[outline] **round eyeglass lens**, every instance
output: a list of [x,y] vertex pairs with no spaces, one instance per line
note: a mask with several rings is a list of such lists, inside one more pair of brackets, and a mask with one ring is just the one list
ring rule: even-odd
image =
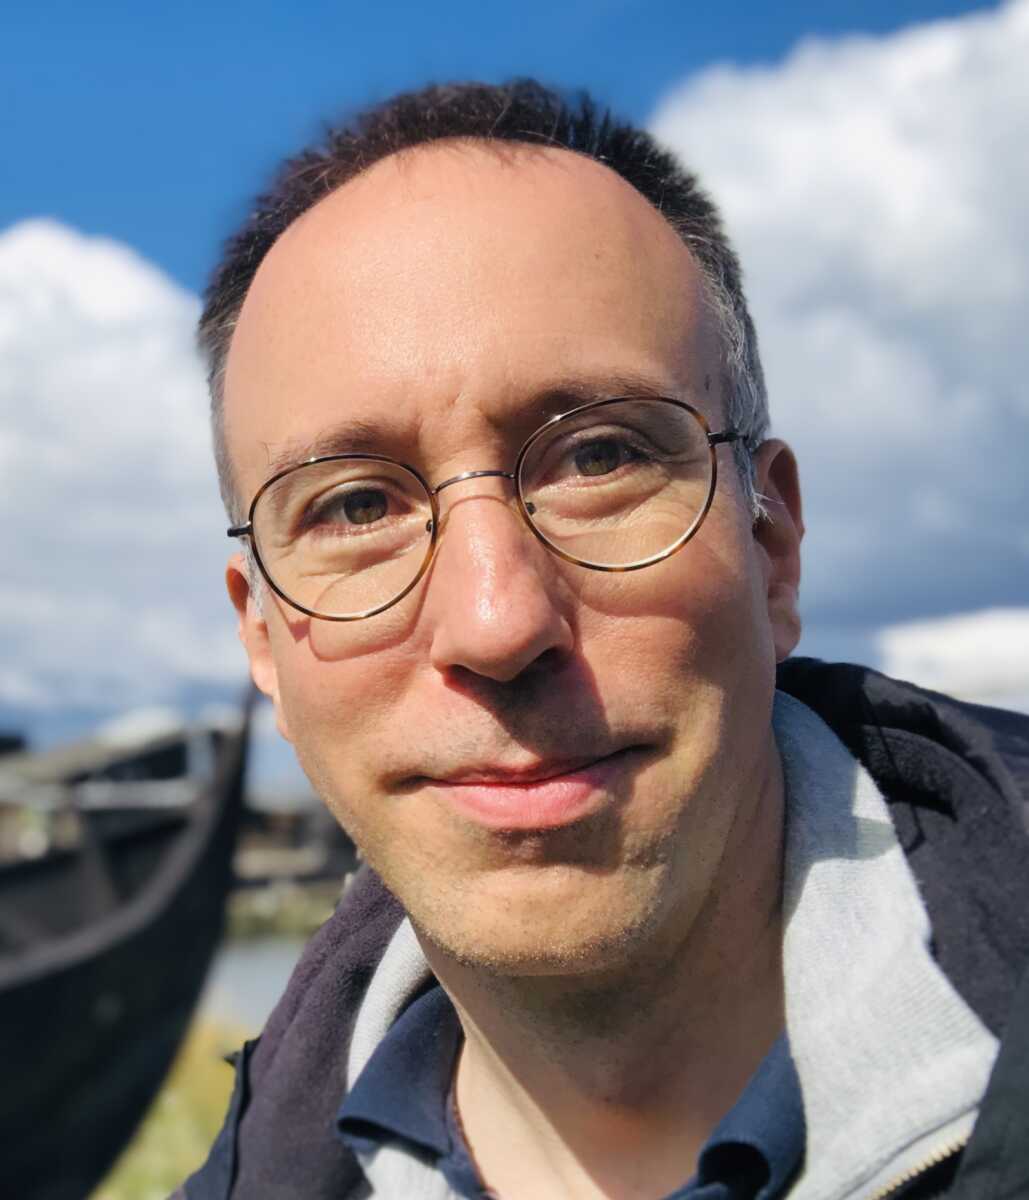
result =
[[527,445],[520,464],[518,486],[529,517],[546,542],[562,554],[587,565],[625,569],[659,560],[689,537],[706,514],[713,490],[713,457],[704,425],[689,409],[674,402],[655,399],[636,399],[600,403],[547,427]]
[[253,516],[254,540],[264,568],[276,588],[294,604],[317,615],[341,619],[370,615],[402,596],[419,578],[432,546],[433,511],[429,495],[417,475],[400,464],[368,458],[350,457],[301,465],[272,483],[259,497]]

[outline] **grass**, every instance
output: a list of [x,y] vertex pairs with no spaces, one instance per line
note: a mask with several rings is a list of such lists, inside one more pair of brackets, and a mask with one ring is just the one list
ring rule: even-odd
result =
[[234,1070],[224,1062],[224,1055],[239,1048],[247,1034],[203,1018],[195,1020],[169,1075],[134,1138],[90,1200],[164,1200],[191,1173],[202,1164],[224,1118],[233,1084]]

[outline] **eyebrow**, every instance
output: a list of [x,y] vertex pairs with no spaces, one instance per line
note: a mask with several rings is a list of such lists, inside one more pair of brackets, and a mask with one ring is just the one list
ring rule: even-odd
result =
[[310,440],[290,439],[280,444],[273,454],[269,445],[268,472],[270,476],[312,459],[341,454],[383,454],[383,445],[395,440],[395,432],[373,422],[357,419],[329,427]]
[[[540,425],[555,416],[592,401],[622,397],[668,397],[690,399],[684,389],[643,374],[619,372],[595,377],[576,376],[555,381],[527,397],[525,404],[502,419],[504,424],[522,423],[529,414],[534,415]],[[278,445],[274,452],[269,445],[268,478],[312,459],[345,454],[386,454],[403,439],[396,426],[387,420],[380,423],[363,419],[351,419],[329,427],[310,439],[290,439]]]

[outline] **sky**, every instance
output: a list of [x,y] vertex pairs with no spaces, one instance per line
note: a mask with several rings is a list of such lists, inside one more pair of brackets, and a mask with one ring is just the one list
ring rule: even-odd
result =
[[1024,463],[1029,442],[1029,355],[1024,334],[1029,288],[1029,0],[996,5],[944,3],[694,4],[597,0],[542,5],[114,4],[8,4],[0,17],[0,461],[4,481],[0,594],[0,726],[21,726],[43,743],[134,705],[197,705],[238,691],[245,669],[220,581],[227,547],[211,466],[202,375],[191,346],[199,292],[219,247],[280,158],[317,135],[325,120],[429,79],[535,75],[567,89],[582,86],[677,149],[719,202],[742,258],[770,387],[774,432],[795,444],[807,504],[803,651],[870,662],[931,685],[1029,707],[1029,490]]
[[26,216],[51,215],[86,233],[101,233],[124,240],[191,290],[201,288],[220,243],[279,159],[310,139],[333,117],[430,80],[477,78],[495,82],[526,73],[566,88],[585,87],[633,120],[645,121],[669,90],[715,63],[776,66],[803,38],[885,33],[915,22],[990,8],[983,4],[921,0],[808,0],[791,4],[698,0],[522,0],[517,4],[393,2],[318,2],[290,5],[278,0],[185,0],[172,6],[132,1],[8,0],[0,13],[0,228]]

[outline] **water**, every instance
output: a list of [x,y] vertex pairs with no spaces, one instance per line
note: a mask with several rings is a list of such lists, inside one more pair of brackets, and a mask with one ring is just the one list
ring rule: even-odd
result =
[[200,1014],[239,1029],[250,1037],[259,1032],[272,1008],[281,995],[304,945],[302,940],[292,937],[274,937],[224,943],[215,956],[200,1002]]

